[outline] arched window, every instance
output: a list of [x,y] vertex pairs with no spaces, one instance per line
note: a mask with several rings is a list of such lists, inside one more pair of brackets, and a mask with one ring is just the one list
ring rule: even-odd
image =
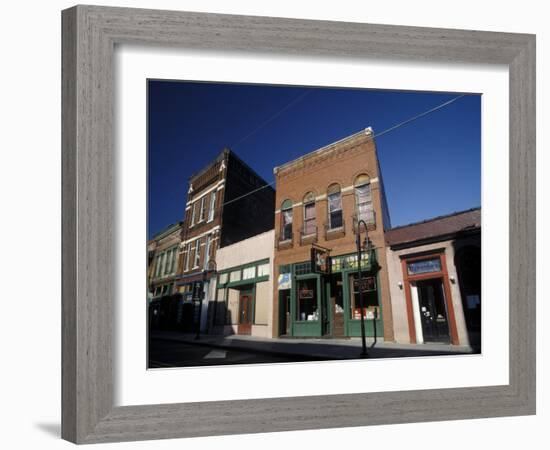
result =
[[281,240],[288,240],[292,239],[292,226],[293,218],[292,201],[288,199],[282,203],[281,210]]
[[316,219],[315,200],[315,196],[311,191],[304,196],[303,203],[304,219],[303,234],[307,236],[316,233]]
[[328,215],[329,213],[328,221],[329,229],[337,229],[343,227],[343,218],[342,207],[341,190],[339,184],[333,184],[329,186],[327,191],[328,205]]
[[370,183],[370,179],[366,174],[362,174],[357,176],[354,184],[355,188],[355,197],[357,221],[364,220],[366,224],[370,224],[375,222],[373,205],[372,204],[372,200]]

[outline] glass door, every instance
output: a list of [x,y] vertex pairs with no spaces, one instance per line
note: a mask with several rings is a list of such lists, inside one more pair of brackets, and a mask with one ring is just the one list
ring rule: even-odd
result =
[[420,316],[422,327],[424,342],[450,342],[448,321],[446,304],[443,287],[443,282],[441,278],[432,279],[417,281]]

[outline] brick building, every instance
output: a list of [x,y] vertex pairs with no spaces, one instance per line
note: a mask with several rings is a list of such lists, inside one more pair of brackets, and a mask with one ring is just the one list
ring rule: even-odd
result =
[[441,342],[455,345],[470,346],[475,350],[480,350],[481,346],[481,208],[459,212],[388,230],[386,234],[387,256],[395,336],[396,341],[402,343],[418,343]]
[[181,233],[181,252],[177,281],[178,291],[182,296],[182,303],[186,315],[193,314],[193,323],[197,322],[200,316],[201,330],[206,331],[208,318],[208,304],[215,299],[214,284],[210,282],[210,275],[205,276],[206,269],[215,262],[217,249],[269,230],[273,228],[274,191],[262,178],[231,151],[225,148],[209,165],[190,177],[185,212],[185,217]]
[[[391,227],[372,129],[364,130],[275,168],[276,190],[274,278],[273,313],[273,336],[360,336],[361,311],[358,304],[357,279],[356,233],[358,218],[368,223],[368,235],[374,247],[372,259],[364,252],[362,260],[363,276],[369,283],[369,292],[364,295],[367,336],[373,336],[375,331],[387,341],[393,341],[392,314],[387,273],[384,230]],[[314,274],[310,261],[312,245],[330,249],[331,275]]]
[[150,323],[153,328],[160,328],[158,327],[170,328],[174,316],[172,312],[176,291],[175,282],[177,274],[177,267],[182,227],[182,222],[170,225],[150,239],[147,244],[148,266],[147,270],[149,315]]

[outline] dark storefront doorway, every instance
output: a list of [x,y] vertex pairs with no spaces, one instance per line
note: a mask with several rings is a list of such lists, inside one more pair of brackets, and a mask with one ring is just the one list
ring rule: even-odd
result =
[[332,333],[333,337],[343,337],[345,333],[344,300],[343,295],[343,289],[342,274],[335,274],[330,277],[330,283],[331,303],[333,310],[333,322]]
[[252,319],[252,294],[248,292],[241,292],[239,298],[239,313],[238,334],[243,335],[251,335]]
[[290,335],[290,323],[291,325],[290,308],[291,303],[290,296],[290,289],[279,291],[279,298],[280,326],[279,335]]
[[443,280],[440,278],[430,279],[417,281],[416,286],[418,290],[418,294],[420,314],[424,342],[450,342],[448,318],[443,287]]

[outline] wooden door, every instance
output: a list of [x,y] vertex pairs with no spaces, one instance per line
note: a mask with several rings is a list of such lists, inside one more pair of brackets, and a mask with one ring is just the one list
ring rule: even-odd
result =
[[251,335],[252,319],[252,295],[248,293],[242,293],[239,298],[239,315],[238,330],[238,334],[243,335]]

